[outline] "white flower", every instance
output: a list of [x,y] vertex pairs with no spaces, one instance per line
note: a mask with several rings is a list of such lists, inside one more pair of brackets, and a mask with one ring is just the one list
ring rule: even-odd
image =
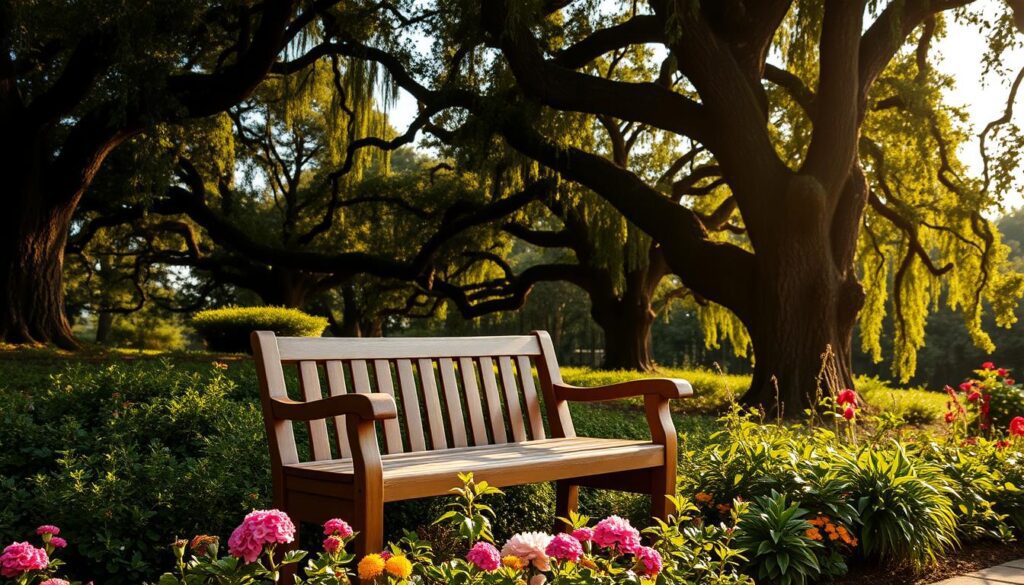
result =
[[545,551],[553,536],[540,532],[526,532],[514,535],[506,542],[501,551],[501,556],[515,556],[528,563],[532,563],[537,570],[546,571],[550,570],[550,563]]

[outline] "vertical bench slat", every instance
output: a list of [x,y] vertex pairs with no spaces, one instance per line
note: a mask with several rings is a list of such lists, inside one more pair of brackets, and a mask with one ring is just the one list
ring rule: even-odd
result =
[[395,362],[399,378],[399,386],[403,404],[403,409],[405,416],[407,434],[409,439],[410,451],[417,452],[426,450],[426,445],[422,423],[419,398],[414,374],[411,361],[407,359],[400,359]]
[[[384,420],[383,422],[384,434],[388,454],[404,453],[401,431],[401,426],[397,418]],[[387,360],[374,360],[374,366],[376,377],[378,392],[390,395],[393,399],[395,395],[391,370],[391,363]]]
[[521,405],[517,386],[512,364],[512,359],[508,356],[502,356],[498,358],[501,377],[508,409],[509,421],[515,442],[522,442],[527,440]]
[[459,368],[462,378],[473,436],[474,446],[488,445],[488,440],[484,418],[482,402],[476,376],[475,366],[472,358],[459,358]]
[[[306,402],[313,402],[323,399],[320,385],[318,368],[316,361],[303,361],[299,363],[300,385]],[[318,461],[332,459],[325,419],[307,421],[313,458]]]
[[430,430],[432,450],[448,448],[443,422],[443,418],[436,380],[434,373],[433,361],[429,359],[418,359],[418,365],[424,396],[424,400]]
[[[330,395],[335,396],[342,395],[347,393],[347,389],[344,370],[342,362],[337,360],[330,360],[325,362],[325,367]],[[339,416],[334,418],[338,448],[342,458],[347,458],[351,457],[351,449],[348,438],[346,416]]]
[[479,362],[480,372],[484,388],[488,411],[488,417],[490,421],[495,444],[503,444],[508,442],[500,398],[498,393],[493,361],[490,357],[480,357]]
[[532,440],[538,440],[546,438],[542,420],[540,404],[533,377],[530,360],[527,356],[517,356],[517,367],[525,399],[530,427]]
[[440,358],[438,363],[443,385],[449,418],[449,423],[452,433],[454,447],[468,447],[465,421],[462,410],[462,404],[452,358]]

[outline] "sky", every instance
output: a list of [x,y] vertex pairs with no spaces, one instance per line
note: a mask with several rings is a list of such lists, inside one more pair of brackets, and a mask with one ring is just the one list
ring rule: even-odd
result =
[[[987,78],[983,75],[982,57],[987,51],[986,41],[982,34],[966,26],[955,23],[950,18],[947,35],[934,46],[931,56],[936,67],[954,78],[956,84],[948,96],[949,104],[966,107],[974,140],[964,144],[959,153],[961,158],[976,174],[981,175],[981,161],[978,149],[977,135],[987,123],[1001,116],[1005,107],[1012,77],[1024,64],[1024,51],[1017,50],[1006,53],[1003,60],[1011,77],[1004,79],[994,75]],[[416,101],[408,94],[403,91],[390,112],[393,124],[402,132],[415,117],[417,112]],[[1003,210],[992,210],[997,214],[1024,206],[1024,168],[1018,171],[1018,188],[1011,192],[1003,194]],[[1013,121],[1019,124],[1024,120],[1024,91],[1020,91],[1016,101]],[[979,3],[983,11],[989,12],[1008,9],[1001,0],[983,0]]]

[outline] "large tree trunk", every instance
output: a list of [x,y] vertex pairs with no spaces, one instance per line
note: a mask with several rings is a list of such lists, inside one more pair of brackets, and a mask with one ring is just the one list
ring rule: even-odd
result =
[[0,288],[4,297],[0,311],[0,339],[10,343],[54,343],[63,348],[71,349],[78,347],[65,313],[62,271],[65,245],[78,197],[61,197],[59,193],[50,192],[45,179],[41,140],[19,140],[17,135],[3,137],[4,144],[0,149],[0,171],[7,182],[6,204],[0,223]]
[[648,371],[654,368],[650,342],[651,330],[654,320],[654,314],[649,304],[629,305],[624,301],[613,304],[615,308],[599,317],[595,311],[595,320],[602,328],[605,340],[603,365],[604,369],[618,369]]
[[[805,407],[815,405],[819,395],[853,387],[851,356],[852,332],[857,315],[863,304],[865,293],[855,277],[851,242],[855,242],[856,228],[837,231],[834,213],[824,208],[817,191],[791,187],[787,197],[788,207],[780,209],[786,227],[759,242],[756,263],[756,290],[753,295],[752,314],[746,318],[756,361],[751,387],[742,399],[745,404],[761,406],[769,412],[798,417]],[[854,208],[863,200],[864,192],[851,190],[844,196]],[[841,207],[836,213],[848,212]]]
[[655,367],[651,351],[651,330],[656,317],[654,299],[658,285],[669,270],[660,247],[651,243],[647,266],[627,272],[625,279],[625,289],[619,297],[615,296],[609,277],[605,283],[598,282],[589,293],[592,305],[591,313],[596,323],[602,328],[605,340],[603,365],[604,369],[619,369],[649,371]]

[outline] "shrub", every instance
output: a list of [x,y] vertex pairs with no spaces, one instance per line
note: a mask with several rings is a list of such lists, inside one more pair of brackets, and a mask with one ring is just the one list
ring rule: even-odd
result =
[[316,337],[321,335],[327,326],[326,318],[307,314],[299,310],[280,307],[230,307],[226,308],[201,311],[194,316],[193,324],[201,336],[206,340],[208,348],[214,351],[231,352],[241,352],[250,351],[250,335],[255,330],[268,330],[282,336]]
[[808,511],[788,501],[786,496],[773,491],[770,496],[758,497],[739,521],[739,535],[736,541],[737,546],[743,550],[754,570],[756,579],[781,585],[802,585],[815,580],[821,573],[815,550],[823,548],[822,544],[809,536],[815,529],[807,520]]
[[239,512],[268,504],[269,462],[259,406],[233,400],[234,386],[216,367],[199,374],[180,370],[168,361],[139,360],[128,365],[77,366],[26,392],[1,388],[0,457],[0,542],[23,541],[44,516],[62,526],[67,539],[77,544],[69,560],[100,583],[135,584],[152,577],[164,560],[167,538],[205,528],[222,531],[231,527]]
[[856,503],[858,520],[862,526],[860,541],[863,553],[878,560],[899,563],[905,562],[917,567],[932,563],[957,544],[956,529],[956,518],[953,511],[951,481],[936,465],[920,459],[912,459],[898,442],[890,448],[879,450],[868,447],[839,459],[842,471],[850,480],[850,499]]

